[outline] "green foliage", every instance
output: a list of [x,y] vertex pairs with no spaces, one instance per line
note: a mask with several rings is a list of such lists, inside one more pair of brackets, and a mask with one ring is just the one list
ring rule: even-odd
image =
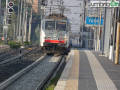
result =
[[0,33],[0,37],[4,36],[3,35],[3,33]]
[[[9,38],[13,39],[14,33],[14,23],[15,25],[15,29],[17,26],[18,21],[17,23],[18,18],[17,20],[18,10],[18,5],[20,1],[21,0],[9,0],[12,1],[14,4],[13,10],[14,8],[14,13],[11,14],[12,25],[11,23],[8,27],[8,38]],[[37,26],[40,22],[40,17],[39,13],[34,12],[34,11],[33,9],[33,14],[32,19],[33,17],[32,23],[32,27],[31,28],[32,34],[31,32],[32,44],[33,42],[38,44],[39,42],[39,36],[38,36],[40,31],[39,30]],[[3,8],[4,7],[6,6],[6,0],[2,0],[2,4],[1,2]],[[29,21],[30,12],[29,10],[28,13],[28,19]],[[31,5],[30,4],[26,5],[29,7],[27,8],[31,8]],[[20,5],[19,4],[19,9],[21,9]],[[29,27],[30,26],[27,26],[27,31]],[[23,5],[23,11],[24,9],[24,3]],[[3,32],[1,31],[0,31],[1,34]],[[27,33],[28,35],[28,30]],[[37,31],[37,36],[36,34]]]
[[23,42],[23,45],[29,45],[29,43],[30,42],[27,41]]
[[32,42],[25,41],[24,43],[23,41],[23,45],[32,45]]
[[1,29],[0,33],[3,33],[3,25],[1,23]]
[[53,78],[50,82],[50,85],[44,90],[54,90],[55,87],[61,75],[62,74],[59,74]]
[[39,23],[37,27],[35,30],[35,32],[33,36],[32,41],[34,44],[38,44],[39,42],[40,36],[40,32]]
[[1,6],[4,7],[5,7],[6,3],[6,0],[2,0],[1,3],[2,1]]
[[8,45],[12,48],[20,48],[21,44],[17,42],[13,41],[8,41]]
[[17,23],[17,15],[15,13],[15,12],[11,14],[11,16],[12,24]]
[[32,42],[29,42],[29,45],[32,45]]
[[40,32],[39,23],[35,31],[37,38],[38,40],[40,37]]
[[3,44],[3,42],[4,41],[0,40],[0,44]]

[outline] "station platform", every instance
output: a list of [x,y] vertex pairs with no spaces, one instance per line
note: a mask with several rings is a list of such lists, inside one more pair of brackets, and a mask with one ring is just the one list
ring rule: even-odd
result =
[[99,57],[100,52],[96,52],[94,51],[88,50],[72,49],[67,59],[68,59],[67,63],[59,80],[54,90],[120,90],[120,65],[114,65],[114,62],[110,60],[109,59],[108,57],[100,56]]

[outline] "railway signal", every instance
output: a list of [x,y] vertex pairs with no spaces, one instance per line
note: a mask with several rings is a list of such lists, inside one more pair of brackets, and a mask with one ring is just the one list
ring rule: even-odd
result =
[[9,8],[8,9],[8,13],[13,13],[14,12],[13,5],[14,7],[14,3],[13,2],[9,2],[8,4]]
[[8,26],[10,24],[12,24],[11,14],[8,14],[8,19],[7,17],[8,22]]
[[9,7],[13,7],[14,5],[14,3],[13,2],[9,2],[8,6],[9,4]]

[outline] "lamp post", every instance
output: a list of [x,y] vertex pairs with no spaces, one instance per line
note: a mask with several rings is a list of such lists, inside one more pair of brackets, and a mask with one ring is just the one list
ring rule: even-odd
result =
[[94,35],[94,41],[93,48],[95,52],[95,27],[93,25]]

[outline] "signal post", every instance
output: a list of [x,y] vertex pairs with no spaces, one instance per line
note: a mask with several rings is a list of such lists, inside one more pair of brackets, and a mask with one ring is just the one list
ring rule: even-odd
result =
[[14,8],[13,10],[14,3],[13,2],[9,2],[8,4],[8,0],[6,0],[6,5],[5,12],[6,10],[5,14],[4,21],[5,22],[3,28],[3,35],[4,39],[3,41],[4,45],[6,40],[7,40],[7,34],[8,24],[11,24],[11,17],[8,17],[9,14],[10,16],[12,12],[13,14]]

